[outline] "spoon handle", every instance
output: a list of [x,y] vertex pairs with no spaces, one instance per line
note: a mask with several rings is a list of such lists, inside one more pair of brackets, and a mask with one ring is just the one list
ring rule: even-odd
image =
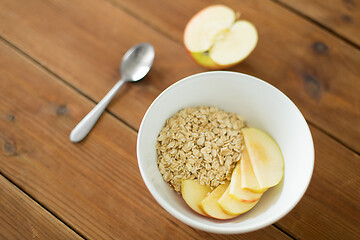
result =
[[70,136],[70,140],[73,142],[79,142],[85,138],[99,119],[105,109],[124,83],[127,82],[123,79],[122,79],[116,83],[114,87],[110,90],[98,104],[83,118],[71,132]]

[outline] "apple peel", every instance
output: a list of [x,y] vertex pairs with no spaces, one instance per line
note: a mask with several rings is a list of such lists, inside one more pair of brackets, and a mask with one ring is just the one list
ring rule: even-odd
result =
[[230,67],[237,64],[246,58],[254,49],[257,44],[258,36],[255,26],[249,22],[244,20],[238,20],[239,14],[235,13],[231,8],[223,5],[212,5],[202,10],[193,16],[187,25],[184,32],[184,44],[191,57],[200,65],[209,69],[221,69]]

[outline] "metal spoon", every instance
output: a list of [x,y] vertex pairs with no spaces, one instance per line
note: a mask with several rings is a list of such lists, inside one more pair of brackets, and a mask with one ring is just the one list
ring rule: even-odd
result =
[[70,135],[70,140],[73,142],[79,142],[85,138],[91,130],[97,121],[112,99],[116,94],[124,83],[129,82],[135,82],[141,80],[149,71],[152,65],[155,54],[154,48],[151,44],[147,43],[142,43],[132,47],[126,52],[122,60],[120,67],[120,72],[122,77],[115,85],[97,105],[84,117],[72,131]]

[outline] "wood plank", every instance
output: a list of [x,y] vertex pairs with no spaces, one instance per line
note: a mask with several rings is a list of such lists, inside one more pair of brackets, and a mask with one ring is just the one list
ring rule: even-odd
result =
[[[248,19],[255,24],[259,32],[259,42],[257,48],[247,60],[231,70],[242,72],[262,78],[277,87],[291,98],[300,109],[308,120],[342,141],[356,151],[360,152],[360,123],[360,86],[359,75],[360,51],[345,43],[327,32],[279,6],[271,1],[249,0],[238,1],[234,0],[222,0],[220,2],[240,11],[244,19]],[[121,8],[125,9],[145,22],[149,22],[163,33],[182,44],[183,31],[188,20],[198,11],[211,4],[218,4],[219,1],[198,0],[168,1],[157,0],[151,2],[144,0],[133,1],[119,0],[107,0]],[[166,13],[171,13],[171,19]]]
[[326,136],[320,131],[313,127],[311,127],[315,145],[315,151],[316,161],[313,176],[309,187],[305,195],[298,205],[285,217],[279,221],[276,225],[298,239],[360,239],[360,204],[360,196],[359,192],[360,186],[360,177],[359,173],[360,165],[360,157],[332,139]]
[[275,0],[282,3],[286,6],[291,8],[312,19],[334,32],[347,39],[355,44],[359,47],[360,45],[360,2],[357,0],[332,0],[331,2],[327,1],[315,0]]
[[9,240],[14,239],[72,239],[83,239],[63,223],[56,218],[34,201],[1,175],[0,176],[0,239],[5,239]]
[[[140,23],[127,14],[116,8],[110,3],[95,0],[89,1],[81,0],[72,2],[60,1],[53,2],[45,1],[3,1],[1,10],[0,27],[0,34],[59,76],[93,99],[98,101],[107,93],[120,77],[118,67],[122,57],[129,47],[140,42],[148,41],[155,45],[156,56],[153,68],[144,80],[135,84],[126,84],[108,108],[133,127],[137,129],[147,108],[160,92],[169,85],[184,77],[202,69],[189,63],[189,59],[183,51],[181,47],[145,25]],[[12,24],[21,24],[25,32],[20,31]],[[177,70],[172,70],[176,62]],[[167,51],[160,51],[166,47]],[[176,60],[174,56],[180,56]]]
[[[244,235],[225,236],[210,234],[187,227],[166,213],[151,197],[141,180],[135,158],[135,133],[107,113],[101,121],[105,127],[95,129],[94,137],[74,146],[68,140],[68,133],[71,125],[75,123],[75,119],[85,112],[85,108],[93,105],[83,97],[79,97],[77,93],[8,48],[0,43],[0,53],[7,58],[1,58],[0,89],[9,89],[0,93],[0,138],[4,147],[0,159],[1,170],[11,177],[20,186],[86,237],[98,239],[119,238],[164,239],[170,234],[175,238],[186,239],[190,238],[199,239],[285,239],[284,235],[272,227]],[[358,172],[360,160],[358,156],[315,128],[312,128],[316,149],[316,164],[313,179],[308,191],[298,206],[288,215],[276,224],[300,239],[321,239],[325,236],[345,236],[349,239],[356,239],[359,235],[359,206],[360,196],[356,194],[360,186]],[[137,231],[140,224],[143,231]],[[127,139],[126,143],[118,139]]]
[[211,234],[191,228],[177,220],[160,207],[151,196],[141,179],[137,164],[135,151],[136,133],[107,112],[100,121],[103,127],[94,129],[93,137],[75,145],[69,141],[68,136],[71,128],[84,113],[95,105],[71,88],[7,46],[0,42],[0,56],[7,56],[0,59],[0,143],[3,147],[0,153],[0,166],[2,172],[44,206],[85,237],[92,239],[166,239],[171,235],[173,239],[289,239],[286,235],[273,226],[248,234],[230,236]]
[[[30,55],[40,63],[89,96],[97,101],[108,91],[118,78],[117,67],[123,52],[136,42],[149,41],[155,45],[157,53],[154,66],[146,81],[127,86],[110,107],[111,111],[131,126],[137,128],[147,107],[160,91],[181,78],[204,70],[191,61],[181,44],[183,28],[191,16],[200,9],[216,1],[198,0],[170,1],[148,1],[142,0],[134,1],[112,0],[112,4],[136,14],[135,18],[105,1],[97,0],[88,1],[80,0],[70,2],[26,1],[9,1],[3,1],[1,10],[0,33],[3,37]],[[360,61],[360,52],[327,32],[270,1],[234,0],[223,0],[227,5],[242,11],[244,18],[254,22],[259,31],[260,41],[253,54],[244,62],[231,70],[247,73],[261,78],[276,86],[286,94],[295,102],[308,120],[327,132],[354,150],[360,153],[360,121],[359,100],[360,82],[358,78],[360,71],[357,65]],[[175,42],[165,38],[146,24],[171,37]],[[143,24],[137,20],[142,18]]]

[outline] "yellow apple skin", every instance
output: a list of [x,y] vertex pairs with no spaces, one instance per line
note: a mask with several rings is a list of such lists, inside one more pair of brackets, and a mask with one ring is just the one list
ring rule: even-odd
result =
[[200,208],[209,216],[213,218],[220,219],[230,219],[235,217],[239,215],[229,214],[223,211],[218,202],[220,198],[224,193],[228,187],[229,186],[229,182],[224,183],[226,184],[220,185],[215,189],[202,201],[201,202],[201,206]]
[[222,6],[220,5],[212,5],[203,9],[194,15],[187,24],[184,31],[183,40],[185,48],[188,53],[193,60],[199,65],[207,69],[212,70],[219,70],[227,67],[225,66],[226,67],[217,64],[210,58],[208,50],[207,50],[203,52],[193,52],[188,49],[185,43],[186,33],[186,31],[191,23],[195,19],[201,14],[209,9],[218,6]]
[[218,201],[219,204],[223,211],[230,215],[239,215],[244,213],[248,211],[254,207],[259,201],[260,199],[257,200],[253,202],[246,202],[240,201],[230,195],[229,191],[230,189],[228,188],[221,197]]
[[205,68],[213,70],[217,70],[222,68],[223,67],[219,65],[214,62],[210,57],[208,52],[191,52],[187,51],[191,54],[190,55],[195,62],[201,66]]
[[183,179],[182,181],[181,190],[182,196],[184,200],[191,209],[200,214],[206,216],[205,212],[201,211],[200,205],[201,201],[206,198],[207,195],[212,191],[209,186],[203,185],[202,185],[196,180],[187,180]]
[[247,189],[251,190],[253,192],[257,193],[261,193],[265,192],[268,188],[260,188],[259,184],[253,170],[246,148],[242,151],[241,162],[240,162],[241,182],[241,187]]
[[[199,65],[207,69],[212,70],[219,70],[229,68],[234,66],[238,64],[247,58],[254,49],[257,43],[257,39],[256,38],[255,45],[248,54],[238,61],[228,64],[220,64],[214,61],[210,56],[210,52],[212,47],[210,46],[209,45],[207,49],[203,49],[196,51],[192,51],[187,47],[186,42],[186,36],[189,34],[187,30],[192,23],[200,15],[207,11],[211,8],[218,7],[224,7],[230,9],[229,7],[222,5],[212,5],[203,9],[197,13],[190,19],[185,28],[183,38],[184,45],[186,50],[194,61]],[[240,15],[240,13],[236,13],[231,9],[234,13],[234,20],[233,25],[239,19]],[[229,26],[225,29],[223,29],[218,32],[219,36],[220,35],[224,32],[229,30],[232,26]],[[248,23],[251,24],[254,28],[256,32],[256,29],[254,25],[249,22]],[[217,41],[215,36],[213,44]]]
[[244,138],[245,146],[248,152],[249,158],[257,180],[259,184],[260,188],[268,188],[276,185],[280,182],[283,177],[284,173],[284,161],[283,156],[279,147],[273,138],[266,133],[258,129],[254,128],[243,128],[242,131]]
[[242,61],[237,62],[233,64],[227,65],[220,65],[214,62],[211,58],[209,54],[209,52],[190,52],[188,49],[187,51],[195,62],[201,66],[207,69],[212,70],[219,70],[229,68],[236,65]]
[[257,201],[261,197],[263,193],[256,193],[249,190],[241,187],[241,182],[242,178],[241,171],[241,167],[240,163],[238,163],[235,168],[232,174],[231,181],[229,187],[229,195],[234,198],[240,201],[245,202],[249,202],[249,203]]

